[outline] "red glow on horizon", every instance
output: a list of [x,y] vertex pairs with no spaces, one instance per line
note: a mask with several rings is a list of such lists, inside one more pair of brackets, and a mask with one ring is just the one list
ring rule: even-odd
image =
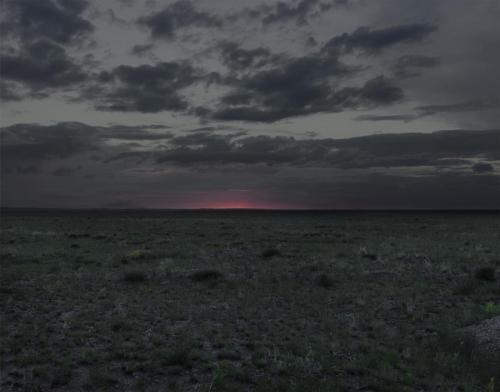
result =
[[270,200],[266,200],[260,195],[256,195],[250,192],[235,192],[231,192],[202,194],[198,200],[189,200],[176,207],[178,208],[195,209],[268,209],[277,210],[300,209],[304,209],[308,207],[304,206],[285,202]]
[[235,201],[208,201],[204,202],[191,203],[182,208],[195,209],[303,209],[304,207],[293,205],[283,204],[279,203],[265,202],[236,201]]

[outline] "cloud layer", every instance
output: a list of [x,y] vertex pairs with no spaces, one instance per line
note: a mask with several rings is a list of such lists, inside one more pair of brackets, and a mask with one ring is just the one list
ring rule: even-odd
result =
[[[455,184],[455,200],[448,200],[450,206],[464,206],[482,208],[499,207],[499,201],[492,196],[500,194],[499,182],[500,156],[500,130],[482,131],[442,131],[429,134],[387,134],[344,139],[300,139],[282,136],[250,135],[246,132],[199,130],[185,134],[153,125],[133,127],[128,126],[96,127],[78,123],[61,123],[53,126],[19,124],[2,129],[2,156],[3,199],[15,204],[16,199],[23,205],[20,191],[29,188],[35,180],[40,186],[28,194],[30,198],[36,197],[39,205],[51,206],[50,190],[55,188],[60,198],[66,193],[69,201],[74,184],[99,191],[87,201],[88,206],[106,206],[104,194],[116,194],[117,190],[126,195],[130,207],[150,207],[138,184],[147,183],[145,190],[159,198],[170,189],[185,195],[187,204],[178,203],[176,207],[189,207],[191,202],[210,207],[210,199],[192,199],[199,191],[212,195],[226,192],[224,197],[232,197],[230,189],[243,189],[257,201],[271,197],[274,203],[312,208],[346,208],[347,202],[353,208],[389,208],[393,202],[396,208],[446,208],[445,198],[453,196],[442,184]],[[417,190],[422,199],[414,198],[417,186],[429,187]],[[393,189],[396,194],[388,195],[387,189]],[[293,192],[292,183],[300,185]],[[469,186],[474,186],[477,192],[471,192]]]
[[228,0],[173,0],[168,2],[123,0],[101,2],[86,0],[3,0],[0,20],[2,39],[0,50],[2,117],[1,141],[2,201],[3,205],[78,207],[128,206],[133,207],[206,207],[239,201],[241,205],[333,208],[498,208],[500,144],[500,33],[498,1],[437,0],[428,3],[417,0],[308,0],[236,2]]

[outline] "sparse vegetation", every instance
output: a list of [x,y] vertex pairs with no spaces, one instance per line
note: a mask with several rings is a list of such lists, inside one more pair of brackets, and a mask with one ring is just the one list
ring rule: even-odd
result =
[[179,391],[338,391],[367,390],[410,391],[444,391],[500,392],[496,358],[477,354],[476,342],[457,333],[466,327],[499,315],[500,280],[494,275],[497,265],[493,256],[500,253],[498,218],[483,214],[459,215],[365,214],[285,215],[210,213],[165,213],[153,216],[148,214],[92,219],[83,214],[53,216],[5,215],[2,224],[12,228],[1,232],[2,257],[0,261],[0,366],[2,391],[166,390]]

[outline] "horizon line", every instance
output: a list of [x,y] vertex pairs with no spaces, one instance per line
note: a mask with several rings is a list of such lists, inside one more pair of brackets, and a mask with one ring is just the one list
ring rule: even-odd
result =
[[21,212],[25,211],[54,212],[96,212],[100,211],[107,212],[204,212],[303,212],[485,212],[500,213],[500,208],[209,208],[161,208],[139,207],[126,208],[106,207],[20,207],[0,206],[0,212]]

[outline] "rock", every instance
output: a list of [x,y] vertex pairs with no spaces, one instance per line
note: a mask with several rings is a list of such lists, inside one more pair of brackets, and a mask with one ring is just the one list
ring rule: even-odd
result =
[[464,328],[459,331],[464,335],[472,338],[476,349],[480,352],[498,359],[500,359],[500,315],[483,321],[477,324]]

